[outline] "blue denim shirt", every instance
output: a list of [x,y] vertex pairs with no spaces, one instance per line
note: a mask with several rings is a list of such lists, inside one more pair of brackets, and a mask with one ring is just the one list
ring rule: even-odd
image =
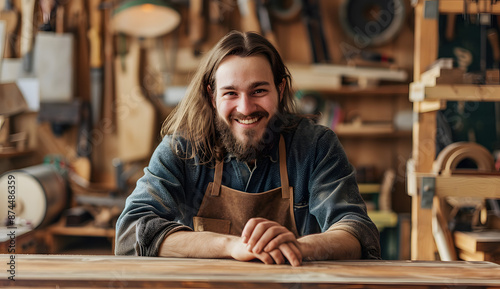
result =
[[[336,229],[346,230],[358,239],[362,247],[362,258],[380,258],[379,234],[376,227],[367,215],[365,204],[359,193],[355,178],[355,172],[334,132],[326,127],[314,124],[311,120],[301,119],[293,130],[282,132],[286,144],[288,173],[290,186],[294,188],[294,213],[298,232],[301,236]],[[197,213],[209,182],[213,182],[214,172],[213,165],[197,165],[200,160],[194,159],[187,160],[180,158],[173,152],[171,147],[172,137],[166,135],[153,154],[149,164],[144,170],[144,176],[138,180],[136,188],[127,199],[125,208],[117,222],[115,255],[126,255],[157,256],[160,244],[166,236],[179,230],[192,230],[193,225],[192,219]],[[237,161],[234,157],[229,156],[224,159],[224,166],[222,184],[234,189],[251,193],[264,192],[281,186],[278,153],[279,134],[268,134],[269,141],[272,145],[265,157],[257,159],[255,167],[251,170],[246,163]],[[181,149],[186,149],[187,144],[181,142]]]

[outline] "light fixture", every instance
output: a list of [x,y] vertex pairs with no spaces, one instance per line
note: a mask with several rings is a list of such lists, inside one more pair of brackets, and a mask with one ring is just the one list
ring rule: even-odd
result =
[[139,37],[155,37],[166,34],[174,30],[179,25],[181,18],[179,12],[170,5],[168,1],[156,0],[131,0],[127,1],[123,1],[113,10],[112,24],[114,31],[124,33],[128,35]]

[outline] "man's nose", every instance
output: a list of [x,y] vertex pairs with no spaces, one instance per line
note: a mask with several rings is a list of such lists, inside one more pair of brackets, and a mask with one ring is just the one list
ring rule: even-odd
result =
[[237,111],[242,114],[247,115],[247,116],[255,112],[255,108],[256,106],[252,97],[245,93],[243,94],[241,94],[241,95],[238,102]]

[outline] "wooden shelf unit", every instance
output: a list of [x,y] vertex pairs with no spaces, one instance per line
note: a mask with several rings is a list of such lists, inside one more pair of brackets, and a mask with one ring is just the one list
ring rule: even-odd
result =
[[500,101],[500,85],[478,85],[456,84],[429,86],[419,82],[410,83],[410,100],[415,102],[430,101],[487,101],[493,102]]
[[[391,169],[395,170],[397,175],[395,184],[395,188],[391,197],[394,209],[398,213],[410,213],[410,199],[406,193],[405,184],[405,165],[407,160],[411,155],[411,146],[412,130],[398,129],[394,122],[396,115],[402,111],[412,112],[412,104],[408,100],[409,84],[391,84],[389,85],[379,85],[374,87],[362,88],[345,85],[337,89],[323,90],[318,90],[323,100],[337,103],[340,107],[344,116],[344,121],[332,128],[339,138],[350,161],[356,167],[370,167],[375,168],[377,179],[372,181],[381,181],[385,171]],[[362,125],[350,122],[356,117],[362,118]]]
[[[417,0],[415,6],[415,48],[414,81],[410,86],[410,99],[413,103],[414,112],[418,114],[418,120],[414,123],[413,134],[413,149],[411,167],[408,177],[408,192],[412,197],[412,239],[411,256],[412,260],[434,260],[436,248],[432,230],[432,206],[424,206],[422,182],[423,178],[433,178],[435,182],[434,194],[440,197],[449,196],[470,196],[488,198],[500,198],[500,178],[496,176],[461,175],[441,176],[432,173],[432,167],[436,154],[436,112],[441,109],[446,108],[446,101],[500,101],[500,85],[474,85],[456,84],[428,86],[420,81],[422,72],[437,59],[438,51],[438,32],[439,14],[464,13],[464,0],[435,1],[431,0]],[[480,1],[479,11],[475,1],[467,1],[471,14],[480,11],[496,14],[500,14],[500,2],[490,7],[490,1]],[[426,5],[433,6],[438,3],[438,13],[432,17],[425,17]],[[488,8],[483,10],[485,3]]]
[[406,84],[392,84],[390,85],[382,85],[374,87],[362,88],[354,86],[342,86],[334,92],[341,94],[346,95],[369,95],[384,96],[388,96],[400,94],[409,94],[409,86]]
[[363,131],[337,131],[336,134],[341,138],[361,138],[382,139],[411,138],[412,132],[404,130],[400,131],[395,130],[389,131],[384,131],[372,130],[368,129]]
[[61,220],[54,224],[48,227],[44,231],[45,239],[46,245],[47,243],[49,253],[59,253],[59,251],[63,246],[64,238],[73,236],[76,237],[93,237],[104,238],[108,239],[111,243],[111,249],[110,254],[114,252],[115,236],[115,228],[102,228],[96,227],[91,223],[81,226],[71,227],[65,226],[65,220],[63,217]]

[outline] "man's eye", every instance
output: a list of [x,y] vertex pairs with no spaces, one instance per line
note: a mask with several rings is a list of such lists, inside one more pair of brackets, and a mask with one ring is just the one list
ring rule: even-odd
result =
[[226,92],[225,91],[224,96],[235,96],[236,94],[237,93],[233,92],[229,91],[231,92]]
[[254,91],[254,94],[262,94],[267,92],[267,90],[263,89],[258,89]]

